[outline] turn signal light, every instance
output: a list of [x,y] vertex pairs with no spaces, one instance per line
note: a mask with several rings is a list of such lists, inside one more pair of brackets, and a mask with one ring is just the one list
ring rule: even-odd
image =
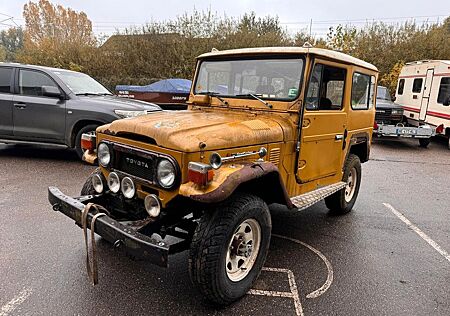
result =
[[375,121],[374,124],[373,129],[376,130],[378,129],[378,125]]
[[81,148],[84,150],[94,150],[96,147],[96,137],[94,134],[84,133],[81,137]]
[[207,186],[213,179],[214,175],[214,171],[213,171],[211,166],[207,164],[196,162],[189,162],[188,167],[188,180],[192,182],[201,186]]

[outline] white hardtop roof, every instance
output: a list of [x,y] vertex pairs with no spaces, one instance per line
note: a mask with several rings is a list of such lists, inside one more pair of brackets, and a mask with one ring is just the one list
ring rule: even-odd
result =
[[418,65],[428,63],[441,63],[445,64],[450,65],[450,60],[421,60],[419,61],[408,62],[404,65]]
[[222,51],[214,50],[211,52],[203,54],[197,57],[201,59],[209,57],[233,55],[245,55],[268,54],[312,54],[329,58],[342,61],[343,62],[363,67],[371,70],[378,71],[378,69],[373,65],[369,63],[341,52],[325,49],[317,48],[295,47],[261,47],[257,48],[248,48],[225,50]]

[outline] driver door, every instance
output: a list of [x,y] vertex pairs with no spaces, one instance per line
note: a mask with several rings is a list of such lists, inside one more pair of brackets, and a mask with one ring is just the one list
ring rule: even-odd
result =
[[315,180],[334,176],[342,171],[343,143],[345,142],[347,125],[347,114],[344,110],[345,99],[345,83],[348,70],[344,67],[328,61],[316,60],[310,77],[305,100],[305,107],[302,125],[302,133],[300,151],[297,174],[300,183],[305,183]]

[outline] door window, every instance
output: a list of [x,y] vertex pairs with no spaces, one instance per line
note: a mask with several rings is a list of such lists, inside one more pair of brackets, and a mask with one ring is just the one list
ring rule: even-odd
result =
[[359,73],[354,73],[352,83],[352,90],[351,103],[352,109],[358,110],[363,109],[370,109],[373,103],[373,98],[374,82],[371,82],[371,76]]
[[306,99],[306,109],[311,110],[340,110],[342,107],[346,71],[345,69],[319,64],[315,64],[308,87]]
[[423,79],[421,78],[417,78],[415,79],[414,79],[413,83],[412,92],[415,93],[420,93],[422,88]]
[[21,95],[34,96],[43,96],[42,91],[42,86],[52,86],[58,88],[54,81],[47,75],[41,72],[29,70],[25,70],[21,69],[19,75],[19,91]]
[[437,102],[443,104],[449,97],[450,99],[450,77],[443,77],[441,79],[438,96]]
[[11,93],[11,84],[12,68],[0,67],[0,93]]

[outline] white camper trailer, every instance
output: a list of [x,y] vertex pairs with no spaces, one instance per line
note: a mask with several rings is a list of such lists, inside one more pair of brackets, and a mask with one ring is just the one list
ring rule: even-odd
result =
[[426,124],[430,125],[435,128],[436,134],[440,134],[450,136],[450,109],[449,105],[450,99],[450,60],[425,60],[407,63],[402,69],[399,78],[397,86],[395,102],[403,107],[405,119],[409,125],[420,126]]

